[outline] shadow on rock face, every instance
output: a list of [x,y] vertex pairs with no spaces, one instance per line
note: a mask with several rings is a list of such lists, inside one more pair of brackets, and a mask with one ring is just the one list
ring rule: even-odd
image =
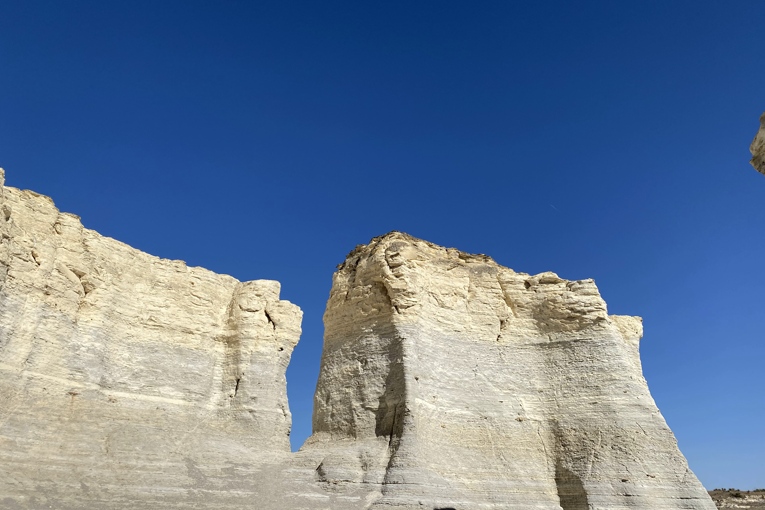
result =
[[590,508],[586,492],[580,478],[576,474],[562,466],[559,463],[556,467],[556,476],[555,478],[560,501],[560,505],[563,510],[587,510]]

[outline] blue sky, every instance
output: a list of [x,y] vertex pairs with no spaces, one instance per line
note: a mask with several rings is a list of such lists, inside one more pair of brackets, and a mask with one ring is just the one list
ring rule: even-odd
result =
[[83,224],[155,255],[179,259],[245,280],[267,278],[282,282],[282,296],[304,309],[304,332],[287,373],[295,448],[308,436],[323,333],[321,320],[334,268],[354,246],[393,229],[465,251],[487,253],[504,265],[529,273],[552,270],[568,279],[594,278],[613,313],[643,316],[646,329],[640,351],[650,388],[692,468],[707,487],[765,487],[765,317],[763,307],[765,280],[765,178],[748,166],[748,148],[765,106],[764,2],[760,0],[719,1],[459,2],[174,2],[0,1],[0,158],[7,184],[51,195],[62,210],[82,215]]

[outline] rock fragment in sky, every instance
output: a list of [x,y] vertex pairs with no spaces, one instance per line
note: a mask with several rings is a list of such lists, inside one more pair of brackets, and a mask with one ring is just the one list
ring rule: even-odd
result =
[[765,175],[765,112],[760,118],[760,129],[757,134],[750,147],[750,151],[752,155],[751,163],[754,168],[761,173]]

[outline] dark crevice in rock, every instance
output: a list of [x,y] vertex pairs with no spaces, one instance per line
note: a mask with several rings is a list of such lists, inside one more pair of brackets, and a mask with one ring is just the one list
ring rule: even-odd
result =
[[575,473],[564,467],[559,462],[556,466],[556,471],[555,480],[559,499],[562,510],[588,510],[590,507],[586,491],[580,478]]
[[389,439],[389,449],[392,445],[395,431],[396,431],[396,424],[399,405],[400,404],[396,404],[394,407],[392,422]]
[[266,309],[264,312],[265,316],[269,323],[272,327],[272,329],[276,330],[276,325],[272,318]]

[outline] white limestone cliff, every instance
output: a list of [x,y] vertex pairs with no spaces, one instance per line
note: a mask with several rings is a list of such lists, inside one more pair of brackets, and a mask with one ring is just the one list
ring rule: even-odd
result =
[[253,494],[246,475],[261,464],[279,462],[289,453],[290,412],[287,405],[285,371],[300,333],[301,310],[296,306],[279,299],[279,282],[262,280],[242,283],[230,277],[146,254],[83,227],[77,216],[59,212],[49,198],[29,191],[0,186],[0,471],[0,508],[174,508],[218,494],[225,500],[237,500],[228,492],[238,484],[243,492]]
[[765,112],[760,118],[760,128],[750,147],[750,151],[752,155],[751,163],[754,168],[761,173],[765,175]]
[[353,250],[335,274],[325,317],[325,343],[315,398],[314,433],[299,453],[289,453],[290,416],[286,398],[285,370],[300,333],[301,310],[280,298],[278,281],[243,282],[180,262],[155,258],[83,227],[76,216],[58,211],[49,197],[5,186],[0,169],[0,473],[0,508],[78,510],[246,509],[269,510],[447,509],[464,510],[541,509],[549,510],[714,509],[714,504],[689,468],[650,394],[642,374],[638,346],[643,329],[640,318],[609,315],[593,280],[567,281],[550,272],[532,276],[500,266],[486,256],[465,254],[393,231]]
[[[689,468],[649,392],[641,371],[638,343],[643,331],[640,317],[609,316],[593,280],[567,281],[550,272],[532,276],[500,266],[484,255],[470,255],[393,232],[353,251],[335,275],[325,318],[325,343],[320,377],[315,396],[314,434],[300,453],[320,457],[316,478],[334,493],[354,494],[361,499],[355,508],[556,509],[714,509],[712,501]],[[328,507],[341,508],[337,499]]]

